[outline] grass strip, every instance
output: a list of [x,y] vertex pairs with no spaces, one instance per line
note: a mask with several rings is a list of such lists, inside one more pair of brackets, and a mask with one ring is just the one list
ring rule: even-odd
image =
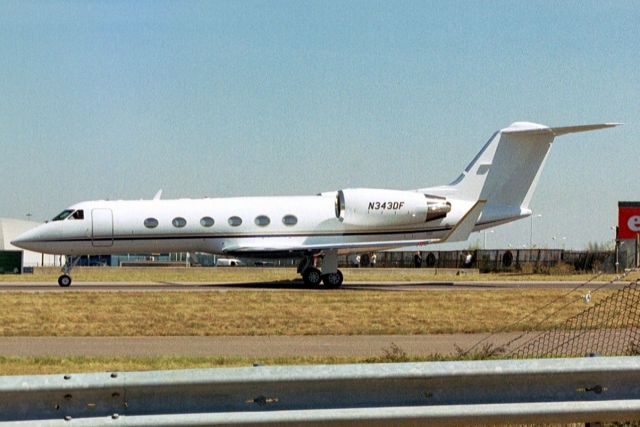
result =
[[[0,336],[213,336],[236,335],[354,335],[466,333],[528,330],[534,327],[538,330],[551,329],[586,308],[579,291],[553,304],[558,298],[566,293],[566,289],[493,289],[489,290],[446,290],[385,292],[381,291],[289,291],[267,292],[262,291],[194,292],[75,292],[46,293],[40,292],[3,292],[0,299]],[[602,290],[594,294],[590,304],[596,304],[612,291]],[[549,314],[568,302],[572,303],[553,317]],[[529,314],[533,314],[522,324],[511,324]],[[535,310],[552,302],[543,312]],[[608,327],[594,323],[594,327]]]
[[162,370],[237,367],[248,367],[258,365],[296,365],[319,364],[372,363],[388,363],[434,361],[465,360],[475,360],[489,358],[486,354],[475,354],[466,356],[462,358],[455,355],[446,355],[434,354],[422,356],[408,356],[397,346],[387,351],[384,355],[369,357],[288,357],[266,358],[218,357],[142,357],[138,358],[126,357],[0,357],[0,375],[23,375],[101,372],[116,372]]

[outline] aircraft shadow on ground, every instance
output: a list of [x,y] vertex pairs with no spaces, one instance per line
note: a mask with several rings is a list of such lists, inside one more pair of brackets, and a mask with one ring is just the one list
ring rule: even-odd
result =
[[[367,291],[376,290],[391,291],[448,288],[473,289],[484,288],[493,288],[498,287],[488,283],[468,285],[461,285],[454,282],[423,282],[417,283],[392,283],[388,284],[374,283],[369,283],[345,284],[337,290],[350,291]],[[301,290],[325,290],[324,286],[318,286],[306,285],[300,280],[278,280],[280,281],[258,282],[248,282],[221,284],[207,284],[199,286],[204,287],[226,289],[268,289]]]
[[302,289],[315,290],[321,287],[306,285],[300,280],[278,280],[280,281],[256,282],[224,283],[200,285],[203,287],[235,289],[289,289],[293,290]]
[[[137,285],[129,283],[108,283],[88,286],[80,282],[70,289],[75,290],[85,290],[108,289],[118,290],[137,289],[157,290],[168,289],[172,290],[179,289],[187,290],[192,289],[231,290],[235,289],[276,290],[310,290],[327,291],[324,286],[315,286],[307,285],[301,280],[277,280],[279,281],[214,283],[192,284],[187,285],[176,282],[157,282],[152,285]],[[452,289],[481,289],[504,288],[504,286],[488,283],[461,284],[453,282],[446,282],[426,281],[405,283],[400,282],[382,283],[378,282],[370,283],[364,282],[345,284],[340,288],[331,290],[352,291],[398,291]],[[45,290],[58,289],[63,292],[68,289],[59,287],[52,283],[8,283],[0,283],[0,291],[25,290]]]

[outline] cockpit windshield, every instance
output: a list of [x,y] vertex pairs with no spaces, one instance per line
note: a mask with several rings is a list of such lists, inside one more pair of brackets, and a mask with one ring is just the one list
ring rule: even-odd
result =
[[84,215],[83,210],[77,210],[68,218],[71,219],[78,220],[82,220],[84,219]]
[[84,219],[84,211],[81,209],[76,210],[70,209],[65,209],[53,218],[51,221],[61,221],[68,218],[71,219]]
[[60,221],[65,219],[75,211],[72,210],[65,210],[63,211],[52,219],[52,221]]
[[52,219],[52,221],[59,221],[67,219],[72,220],[83,220],[84,218],[84,212],[82,209],[76,210],[67,209],[69,210],[65,210]]

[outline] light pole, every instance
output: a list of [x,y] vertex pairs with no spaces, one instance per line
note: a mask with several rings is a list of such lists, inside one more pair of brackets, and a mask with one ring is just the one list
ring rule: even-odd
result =
[[610,229],[614,231],[615,231],[614,243],[615,257],[615,273],[618,274],[619,272],[619,245],[620,243],[618,237],[618,226],[611,226]]
[[553,235],[552,239],[552,241],[553,239],[555,244],[556,240],[558,240],[562,242],[562,248],[564,251],[565,246],[565,242],[567,238],[563,236],[564,237],[554,236]]
[[530,227],[530,242],[529,247],[532,248],[533,248],[533,219],[542,217],[542,214],[533,215],[533,213],[530,218],[531,218]]
[[483,233],[484,242],[483,243],[483,249],[486,249],[487,237],[487,233],[494,233],[495,230],[484,230]]

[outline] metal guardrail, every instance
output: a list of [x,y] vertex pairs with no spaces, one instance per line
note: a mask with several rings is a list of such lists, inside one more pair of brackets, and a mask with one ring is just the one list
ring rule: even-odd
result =
[[0,377],[0,426],[169,426],[306,424],[311,425],[415,425],[425,423],[445,425],[500,423],[579,422],[640,420],[640,356],[573,359],[548,359],[380,364],[289,366],[143,372]]

